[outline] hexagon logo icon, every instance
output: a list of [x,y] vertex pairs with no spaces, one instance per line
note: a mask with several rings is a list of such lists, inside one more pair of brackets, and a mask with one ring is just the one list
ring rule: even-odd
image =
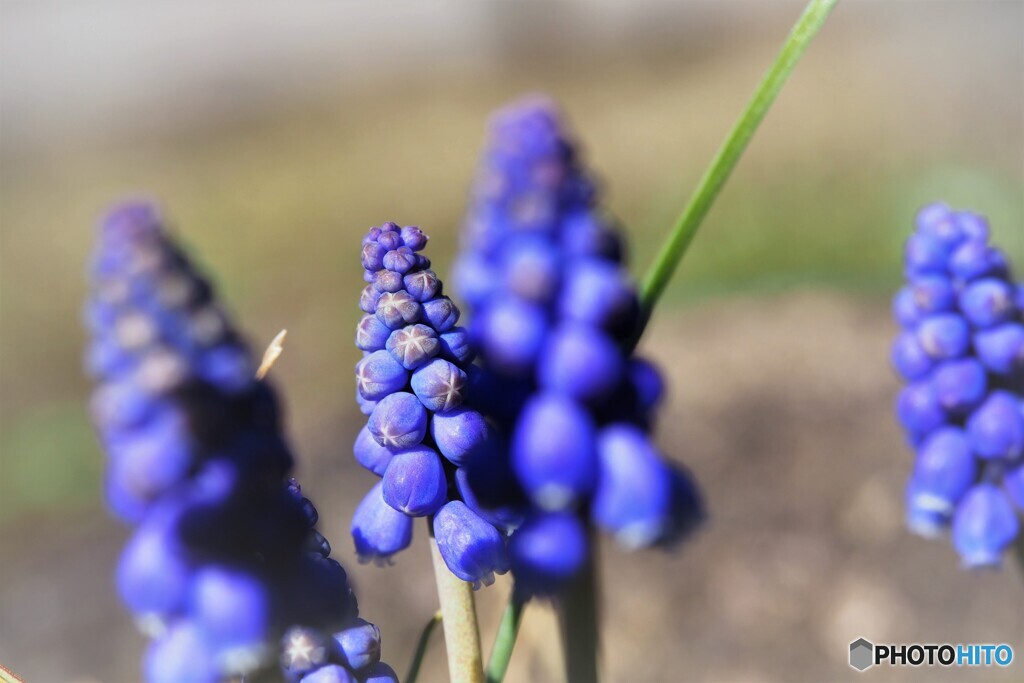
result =
[[863,672],[874,664],[873,659],[873,644],[862,637],[850,643],[849,665],[856,670]]

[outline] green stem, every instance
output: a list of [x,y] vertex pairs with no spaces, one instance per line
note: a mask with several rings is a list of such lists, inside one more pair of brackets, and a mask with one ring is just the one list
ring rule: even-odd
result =
[[444,633],[448,660],[450,682],[455,683],[483,683],[484,679],[479,633],[472,586],[451,573],[441,556],[435,540],[431,534],[430,545]]
[[598,682],[599,634],[599,621],[596,555],[597,550],[595,534],[591,533],[589,538],[591,552],[588,560],[576,578],[571,582],[562,598],[560,615],[566,673],[566,680],[570,683],[594,683]]
[[501,621],[490,656],[486,672],[487,683],[501,683],[506,674],[525,608],[525,602],[513,591]]
[[653,307],[662,294],[700,226],[767,112],[812,39],[823,25],[828,15],[838,0],[811,0],[794,26],[777,57],[701,179],[694,193],[673,227],[666,242],[643,278],[639,293],[641,313],[635,337],[638,340],[650,318]]
[[438,610],[426,624],[422,631],[406,676],[403,680],[407,683],[415,683],[418,677],[424,656],[431,636],[436,627],[442,620],[442,613]]

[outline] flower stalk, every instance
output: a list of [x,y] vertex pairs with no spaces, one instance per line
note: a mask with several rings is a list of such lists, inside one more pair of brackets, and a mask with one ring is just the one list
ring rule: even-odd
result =
[[447,567],[439,551],[436,540],[431,536],[430,545],[446,647],[450,680],[454,683],[484,683],[482,656],[472,585],[456,577]]
[[702,223],[766,114],[813,38],[819,31],[838,0],[811,0],[794,26],[778,55],[704,174],[657,256],[643,278],[639,292],[641,312],[633,343],[638,341],[651,315],[654,306],[664,291]]
[[570,584],[562,598],[559,613],[562,633],[566,680],[572,683],[595,683],[600,679],[598,662],[600,653],[598,589],[596,554],[596,538],[591,533],[591,555],[579,573]]
[[513,590],[500,624],[490,656],[486,672],[486,683],[502,683],[507,671],[525,608],[525,601]]

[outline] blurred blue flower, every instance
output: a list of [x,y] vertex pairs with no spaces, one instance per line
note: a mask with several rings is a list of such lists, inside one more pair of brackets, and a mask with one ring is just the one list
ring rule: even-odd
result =
[[[330,543],[315,530],[317,510],[288,476],[293,459],[282,437],[276,395],[268,381],[255,379],[256,367],[247,348],[213,298],[212,289],[171,236],[154,206],[133,202],[114,209],[101,223],[92,266],[92,290],[85,315],[93,339],[85,362],[96,383],[91,405],[96,431],[110,458],[105,492],[113,513],[138,527],[117,563],[117,590],[143,630],[154,638],[143,661],[143,677],[152,683],[216,682],[265,668],[272,663],[276,640],[293,624],[306,631],[345,629],[359,613],[343,567],[330,557]],[[377,383],[394,383],[395,368],[379,366],[378,358],[365,364],[370,395],[378,395]],[[329,656],[305,666],[283,670],[292,681],[330,660]],[[295,654],[286,637],[281,658]]]
[[942,204],[931,204],[918,213],[915,231],[906,243],[904,269],[909,282],[894,298],[893,311],[901,330],[892,348],[893,367],[908,383],[897,398],[896,413],[917,456],[907,489],[907,523],[912,531],[932,538],[952,525],[952,543],[966,567],[999,565],[1004,551],[1018,536],[1018,514],[1024,507],[1017,479],[1024,447],[1024,310],[1004,254],[989,243],[988,221],[976,214],[954,211]]

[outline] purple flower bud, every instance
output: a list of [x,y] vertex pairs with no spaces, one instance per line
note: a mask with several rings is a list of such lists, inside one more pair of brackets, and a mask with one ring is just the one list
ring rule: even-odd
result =
[[665,385],[663,377],[657,367],[649,361],[641,358],[631,358],[626,364],[626,373],[637,394],[642,410],[646,413],[655,410],[660,403],[665,393]]
[[1000,251],[978,240],[970,240],[965,242],[955,250],[949,260],[949,267],[955,276],[965,282],[989,276],[1004,274],[1006,269],[1006,259]]
[[453,266],[452,273],[457,290],[462,295],[462,300],[474,306],[482,304],[496,288],[498,284],[495,269],[483,258],[472,252],[463,252]]
[[396,249],[389,251],[384,255],[383,260],[384,267],[391,271],[404,274],[408,272],[416,263],[416,257],[412,250],[405,245]]
[[398,392],[388,395],[379,401],[369,419],[367,426],[377,443],[393,451],[409,448],[420,443],[426,434],[427,414],[423,406],[413,394],[405,392]]
[[446,474],[440,458],[436,451],[427,446],[421,445],[395,453],[384,475],[382,494],[388,505],[411,517],[418,517],[433,514],[443,505],[447,497],[447,485]]
[[949,247],[939,240],[923,234],[914,234],[907,241],[905,247],[905,263],[908,276],[915,276],[930,273],[943,275],[946,271]]
[[384,501],[382,493],[383,485],[379,482],[367,494],[357,508],[352,518],[351,531],[357,553],[361,562],[373,561],[379,564],[386,562],[395,554],[409,546],[412,536],[412,519],[390,506]]
[[560,396],[549,394],[541,394],[531,399],[524,408],[515,429],[511,445],[513,468],[527,493],[538,506],[546,510],[565,509],[575,505],[592,490],[596,480],[597,460],[595,445],[595,427],[589,415],[575,402]]
[[915,483],[916,499],[915,503],[918,507],[948,514],[974,482],[977,467],[966,436],[959,428],[947,427],[935,431],[923,444],[918,452],[913,475]]
[[980,403],[987,390],[987,380],[984,368],[978,361],[970,358],[943,362],[934,371],[931,377],[931,383],[941,406],[949,413],[964,414]]
[[1007,323],[977,333],[974,337],[974,345],[978,356],[982,363],[991,371],[998,374],[1011,374],[1024,368],[1024,325],[1017,323]]
[[921,537],[931,539],[939,537],[947,528],[951,519],[951,510],[940,511],[936,509],[927,495],[923,497],[919,495],[917,482],[912,477],[908,482],[905,495],[906,513],[905,519],[908,530]]
[[636,295],[626,273],[612,262],[594,259],[588,259],[573,266],[559,300],[559,312],[567,319],[617,331],[624,330],[633,324],[637,310]]
[[389,353],[400,362],[403,367],[409,370],[413,370],[425,364],[439,352],[440,345],[436,332],[429,326],[422,324],[415,324],[394,331],[387,339],[386,346]]
[[376,315],[364,315],[360,320],[356,331],[355,344],[359,349],[372,352],[384,348],[391,331]]
[[1019,531],[1019,520],[1004,492],[992,484],[983,483],[975,486],[965,495],[953,518],[952,535],[953,544],[966,567],[971,568],[1000,565],[1003,551],[1016,537]]
[[466,373],[449,361],[436,358],[412,373],[411,385],[414,393],[428,410],[435,412],[451,411],[461,405],[464,401],[467,379]]
[[370,242],[376,242],[382,232],[379,227],[371,227],[365,236],[363,237],[362,242],[364,245]]
[[403,246],[400,234],[396,232],[392,232],[388,233],[383,233],[378,239],[378,243],[386,249],[389,253],[399,249]]
[[893,344],[891,352],[891,362],[896,371],[904,378],[911,381],[921,378],[929,373],[934,365],[934,361],[921,345],[918,340],[918,335],[906,332],[897,336]]
[[90,401],[90,412],[94,422],[116,430],[137,426],[153,413],[156,401],[140,389],[137,383],[128,379],[112,379],[108,382],[100,385],[94,391]]
[[1019,397],[1007,391],[994,391],[970,416],[967,421],[967,432],[973,452],[983,458],[1001,458],[1009,460],[1017,458],[1024,450],[1024,408]]
[[438,332],[444,332],[450,329],[458,322],[460,315],[460,311],[448,297],[441,297],[426,301],[423,305],[423,317],[426,322]]
[[430,270],[421,270],[405,275],[404,280],[405,290],[418,302],[426,302],[437,296],[441,290],[441,282],[434,271]]
[[362,291],[360,295],[359,308],[364,312],[370,314],[375,313],[377,303],[382,293],[369,283]]
[[421,305],[407,292],[402,290],[393,293],[387,292],[382,294],[377,304],[376,315],[386,326],[393,330],[415,322],[421,317]]
[[383,476],[393,456],[393,452],[379,444],[371,434],[368,427],[364,426],[360,431],[356,438],[353,450],[356,461],[365,468],[379,476]]
[[186,477],[194,461],[193,453],[195,449],[188,434],[186,418],[174,410],[163,410],[157,418],[124,435],[108,438],[106,446],[119,483],[141,499],[151,499],[167,491]]
[[[522,524],[524,517],[525,499],[518,501],[519,505],[508,504],[507,499],[511,497],[509,489],[516,489],[515,481],[509,468],[502,463],[497,466],[492,462],[480,462],[479,466],[461,467],[456,470],[454,478],[459,495],[468,507],[484,520],[498,529],[506,532],[511,532]],[[483,482],[486,495],[491,499],[487,502],[497,502],[496,507],[490,507],[481,500],[472,486],[471,479],[481,484],[481,477],[488,480]],[[495,496],[494,488],[504,489]]]
[[319,668],[301,678],[300,683],[357,683],[357,678],[343,666],[335,664],[329,664],[329,665]]
[[528,519],[509,539],[509,552],[511,569],[516,580],[515,590],[525,595],[554,595],[561,591],[569,580],[579,572],[588,557],[588,542],[582,525],[575,515],[568,513],[539,513]]
[[183,606],[191,576],[191,572],[172,530],[160,525],[147,525],[139,529],[124,550],[117,567],[116,583],[119,595],[132,612],[144,618],[150,615],[162,617],[176,612]]
[[944,424],[946,420],[946,414],[939,402],[933,387],[928,381],[910,384],[900,392],[897,402],[897,416],[904,428],[915,435],[924,435]]
[[493,445],[491,438],[491,430],[483,416],[478,411],[461,406],[447,412],[435,414],[431,420],[430,431],[439,451],[451,462],[456,465],[462,465],[477,457],[484,457],[489,447]]
[[392,668],[383,662],[379,662],[373,665],[363,674],[362,683],[399,683],[399,679]]
[[542,308],[512,298],[498,301],[482,311],[482,318],[479,322],[480,326],[480,340],[484,354],[489,364],[503,373],[514,374],[528,370],[537,358],[546,336],[547,318]]
[[504,538],[493,526],[482,519],[461,501],[452,501],[443,506],[434,518],[433,529],[439,552],[448,568],[460,579],[474,584],[474,589],[481,585],[489,586],[494,582],[494,573],[503,574],[510,568]]
[[368,400],[378,400],[405,387],[409,378],[409,374],[399,361],[386,350],[378,350],[365,357],[357,363],[356,368],[357,389],[362,397]]
[[[250,388],[255,382],[255,367],[246,349],[233,344],[222,344],[214,348],[209,349],[199,357],[196,373],[200,378],[228,394],[237,394]],[[187,372],[187,363],[180,355],[167,359],[161,359],[161,362],[181,362],[181,369],[162,367],[159,372],[181,373],[183,377]]]
[[706,518],[703,500],[696,482],[686,468],[677,465],[670,466],[670,482],[671,498],[669,520],[658,542],[661,547],[671,548],[688,537]]
[[373,286],[380,291],[386,293],[395,293],[403,289],[404,283],[403,274],[390,270],[382,269],[374,272],[373,282]]
[[983,328],[989,327],[1005,322],[1016,313],[1013,288],[1007,282],[991,278],[976,281],[967,286],[962,292],[959,298],[960,309],[969,322],[976,327]]
[[191,612],[208,643],[220,650],[258,648],[266,638],[269,628],[269,601],[266,587],[253,575],[224,567],[210,566],[197,571],[192,585]]
[[913,292],[909,287],[903,287],[896,295],[893,300],[892,308],[894,320],[905,329],[913,329],[923,316],[923,312],[918,309],[914,299],[915,299]]
[[606,225],[603,219],[590,210],[571,211],[562,221],[562,246],[569,255],[575,257],[593,257],[617,263],[623,260],[623,245],[612,226]]
[[584,402],[605,398],[617,385],[623,373],[622,351],[607,335],[589,325],[564,324],[552,333],[540,357],[538,372],[540,386],[550,391],[563,394]]
[[362,245],[361,256],[361,263],[363,268],[370,271],[377,271],[384,267],[384,257],[387,251],[383,246],[375,242],[367,242]]
[[441,357],[456,363],[471,363],[475,355],[468,332],[464,327],[455,327],[439,335],[439,342],[440,346],[439,353]]
[[361,671],[379,662],[381,651],[381,635],[377,626],[362,619],[356,619],[353,623],[333,636],[339,660],[346,666],[355,671]]
[[551,300],[557,292],[561,278],[562,259],[558,248],[545,239],[536,237],[527,237],[511,241],[502,250],[503,287],[509,292],[525,300],[543,304]]
[[1009,497],[1018,510],[1024,511],[1024,462],[1010,469],[1004,474],[1003,483],[1005,489]]
[[597,485],[591,505],[591,517],[599,527],[613,534],[620,545],[631,550],[651,545],[662,535],[668,521],[671,499],[671,478],[668,469],[643,432],[635,426],[618,424],[604,428],[598,436],[597,449],[600,468]]
[[938,314],[924,319],[917,328],[917,339],[923,349],[930,357],[938,360],[954,358],[964,355],[970,344],[970,330],[968,324],[961,316],[954,314]]
[[144,677],[147,683],[217,683],[221,678],[215,655],[204,635],[191,621],[179,620],[170,626],[167,632],[149,646],[143,664]]
[[909,284],[913,295],[915,304],[918,310],[925,314],[930,314],[952,310],[957,305],[957,295],[953,284],[948,277],[941,275],[926,275],[915,279]]
[[282,671],[289,680],[308,680],[308,676],[326,665],[331,655],[330,640],[323,634],[315,629],[300,627],[291,627],[285,633],[281,641],[280,667]]
[[429,239],[426,234],[422,232],[418,226],[404,226],[400,232],[404,245],[415,251],[420,251],[425,247]]
[[916,216],[915,222],[919,233],[940,242],[949,249],[962,240],[965,236],[959,223],[955,220],[955,216],[947,205],[939,203],[935,203],[923,207]]
[[964,211],[955,213],[953,217],[954,221],[960,230],[964,238],[972,241],[983,242],[987,242],[989,238],[989,225],[987,219],[983,216],[969,212]]

